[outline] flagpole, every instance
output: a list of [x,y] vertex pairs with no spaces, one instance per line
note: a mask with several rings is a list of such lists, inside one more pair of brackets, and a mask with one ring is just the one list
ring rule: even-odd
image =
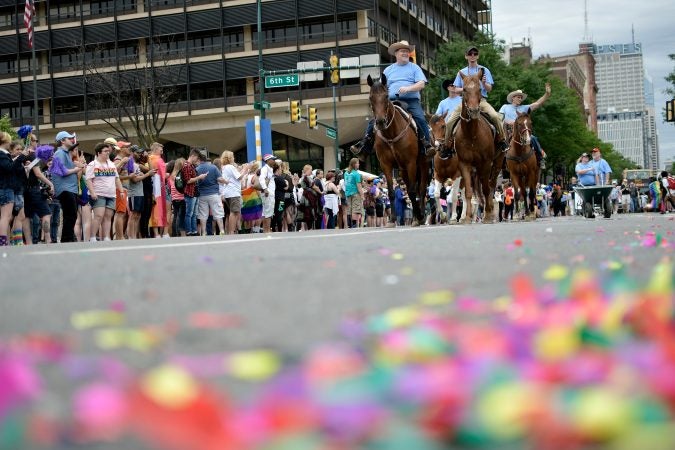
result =
[[[35,43],[34,37],[31,47],[32,53],[32,67],[33,85],[34,107],[34,122],[36,138],[40,141],[40,133],[39,114],[37,90],[37,73],[36,68],[37,64],[36,60]],[[31,28],[33,29],[33,33],[35,36],[35,17],[37,13],[35,9],[35,5],[33,0],[30,0],[33,13],[31,15]]]

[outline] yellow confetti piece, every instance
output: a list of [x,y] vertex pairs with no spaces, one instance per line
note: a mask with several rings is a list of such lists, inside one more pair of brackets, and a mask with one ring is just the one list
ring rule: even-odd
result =
[[188,405],[196,399],[199,390],[197,384],[191,375],[186,371],[179,367],[171,365],[165,365],[151,371],[142,378],[141,385],[142,391],[155,402],[169,409],[179,409]]
[[407,267],[403,267],[400,271],[400,274],[405,276],[409,276],[415,273],[415,269],[409,266],[405,266]]
[[654,294],[660,294],[667,295],[671,293],[673,288],[672,281],[672,274],[673,270],[672,263],[666,261],[658,264],[654,269],[648,285],[647,291]]
[[622,395],[605,388],[592,388],[582,392],[574,407],[571,417],[577,429],[586,435],[597,440],[608,440],[621,434],[629,428],[634,416],[634,412],[630,404]]
[[543,277],[545,280],[554,281],[558,281],[563,279],[567,277],[569,272],[568,268],[562,265],[555,264],[552,265],[544,272]]
[[110,350],[125,348],[141,352],[145,352],[149,351],[162,342],[163,336],[155,331],[140,329],[112,328],[108,329],[98,330],[95,335],[95,342],[101,349]]
[[71,325],[76,329],[81,330],[99,327],[119,326],[123,324],[125,319],[124,315],[121,313],[116,311],[102,310],[94,310],[90,311],[80,312],[71,314]]
[[579,337],[575,330],[570,328],[556,327],[558,328],[548,328],[544,329],[537,334],[534,341],[534,346],[535,354],[544,361],[557,361],[565,359],[573,355],[578,349],[580,345]]
[[509,308],[511,304],[511,298],[507,296],[497,297],[493,302],[493,306],[495,310],[500,311],[507,311]]
[[413,306],[408,307],[392,308],[384,313],[384,320],[393,328],[409,326],[417,320],[420,314],[419,310]]
[[607,264],[607,268],[610,270],[615,271],[619,270],[623,268],[623,264],[617,261],[608,261]]
[[477,411],[481,421],[491,434],[501,439],[512,439],[523,435],[527,428],[528,414],[532,409],[537,397],[535,390],[523,383],[510,383],[496,386],[488,391],[479,401]]
[[404,259],[404,255],[401,253],[394,253],[391,255],[391,259],[396,260],[402,260]]
[[237,378],[249,381],[263,381],[273,376],[280,370],[281,364],[280,358],[276,353],[265,350],[256,350],[258,351],[238,352],[231,354],[226,363],[226,367],[231,375]]
[[441,305],[449,303],[454,299],[454,295],[452,291],[446,290],[439,290],[437,291],[427,292],[421,295],[420,302],[423,304],[432,306],[437,305]]

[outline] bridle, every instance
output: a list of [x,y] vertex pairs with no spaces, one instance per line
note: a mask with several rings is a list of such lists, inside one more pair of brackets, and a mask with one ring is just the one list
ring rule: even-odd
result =
[[[399,134],[392,139],[386,138],[383,133],[393,124],[396,116],[396,108],[391,101],[387,97],[386,103],[385,116],[384,114],[385,124],[384,128],[378,125],[377,121],[375,121],[375,129],[377,134],[383,142],[385,142],[393,151],[394,144],[401,140],[406,134],[411,125],[411,120],[410,115],[404,115],[404,119],[406,120],[406,125]],[[391,118],[388,120],[389,112],[391,110]],[[371,109],[372,107],[372,100],[371,102]]]

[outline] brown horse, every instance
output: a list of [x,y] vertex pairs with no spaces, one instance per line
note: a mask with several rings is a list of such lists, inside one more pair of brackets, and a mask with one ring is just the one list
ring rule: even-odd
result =
[[374,146],[378,160],[381,166],[386,179],[391,208],[388,226],[394,226],[396,217],[395,206],[395,195],[393,185],[393,168],[398,167],[401,171],[401,175],[408,188],[408,192],[413,204],[414,226],[419,226],[424,220],[424,206],[425,196],[429,175],[429,164],[424,156],[419,150],[413,117],[393,104],[389,99],[386,76],[382,75],[380,81],[374,81],[369,75],[367,81],[371,88],[369,98],[371,107],[374,115],[376,136]]
[[[539,167],[531,145],[532,125],[530,116],[525,113],[518,113],[518,116],[513,125],[513,133],[510,142],[510,147],[506,155],[506,163],[514,186],[516,203],[520,197],[523,199],[526,218],[531,219],[535,218],[534,210],[536,190],[536,186],[539,175]],[[529,188],[529,192],[525,190]]]
[[[455,136],[455,147],[459,163],[460,172],[465,184],[466,210],[466,217],[461,221],[464,223],[473,221],[473,209],[471,201],[474,194],[473,189],[480,189],[485,203],[484,223],[493,223],[495,219],[493,209],[493,193],[496,186],[496,180],[500,170],[503,159],[502,151],[496,151],[495,136],[487,119],[481,114],[480,105],[481,98],[480,81],[484,75],[481,68],[476,75],[465,75],[460,72],[463,82],[463,99],[461,109],[460,121]],[[451,136],[452,130],[446,129],[446,140]],[[475,172],[475,182],[472,176],[472,172]]]

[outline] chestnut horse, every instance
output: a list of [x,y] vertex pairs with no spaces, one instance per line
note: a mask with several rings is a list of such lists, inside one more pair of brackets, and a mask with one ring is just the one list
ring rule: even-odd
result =
[[[453,180],[452,193],[452,198],[448,199],[448,203],[457,204],[457,199],[460,188],[465,188],[464,183],[460,184],[461,176],[459,169],[459,163],[457,155],[453,155],[445,160],[441,159],[439,150],[434,157],[435,194],[439,192],[445,181],[449,178]],[[436,146],[440,149],[445,145],[445,140],[447,124],[446,123],[447,112],[441,115],[433,115],[429,120],[429,125],[431,130],[431,134]],[[452,224],[456,223],[456,207],[452,211],[448,211],[448,223]],[[466,208],[463,208],[462,217],[465,217]],[[440,207],[440,202],[437,201],[437,211]]]
[[[495,136],[487,119],[481,114],[480,105],[481,98],[480,81],[483,76],[483,68],[476,75],[465,75],[460,72],[463,82],[463,98],[461,108],[460,121],[455,136],[455,147],[459,163],[460,172],[465,184],[465,200],[466,216],[461,223],[471,222],[475,219],[471,200],[474,194],[474,188],[481,190],[485,205],[483,223],[493,223],[495,219],[494,215],[493,196],[497,178],[503,161],[503,153],[496,150]],[[446,142],[453,130],[446,129]],[[475,175],[475,179],[471,176],[473,171]]]
[[386,179],[391,208],[388,226],[394,226],[396,218],[395,203],[395,194],[393,186],[393,168],[398,167],[405,182],[413,205],[413,226],[418,226],[424,222],[425,200],[426,187],[429,179],[429,164],[425,156],[420,152],[413,117],[392,103],[389,99],[386,77],[383,73],[379,81],[374,81],[369,75],[367,81],[371,88],[369,98],[375,121],[375,142],[374,146],[377,158],[380,164]]
[[[510,143],[510,147],[506,155],[506,162],[515,191],[515,201],[517,202],[519,198],[523,198],[526,219],[533,220],[535,216],[534,210],[537,181],[539,177],[539,167],[531,145],[532,125],[530,116],[525,113],[518,113],[518,116],[513,125],[513,133]],[[525,190],[529,188],[529,192]]]

